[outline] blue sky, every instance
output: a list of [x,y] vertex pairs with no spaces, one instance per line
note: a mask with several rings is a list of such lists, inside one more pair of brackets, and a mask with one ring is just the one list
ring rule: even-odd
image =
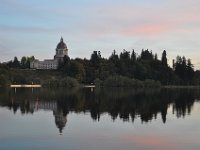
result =
[[166,49],[168,57],[168,63],[171,64],[173,58],[176,58],[177,55],[184,55],[188,58],[191,58],[195,68],[200,68],[200,53],[199,55],[200,43],[199,41],[200,37],[200,0],[195,0],[191,1],[187,0],[150,0],[114,0],[56,0],[0,0],[0,62],[11,60],[15,56],[19,57],[32,55],[41,60],[48,58],[53,58],[56,46],[62,35],[68,47],[69,51],[69,56],[73,58],[78,57],[85,58],[89,58],[93,50],[100,50],[103,57],[109,57],[114,49],[119,53],[124,49],[131,51],[133,48],[139,54],[143,48],[151,50],[160,57],[163,50]]

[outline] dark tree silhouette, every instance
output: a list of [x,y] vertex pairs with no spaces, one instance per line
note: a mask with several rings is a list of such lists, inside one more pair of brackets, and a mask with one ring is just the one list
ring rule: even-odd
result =
[[161,61],[164,66],[167,66],[167,57],[166,50],[164,50],[162,54],[162,56]]
[[12,64],[12,67],[17,68],[21,67],[20,66],[20,62],[19,62],[17,57],[15,55],[14,60]]

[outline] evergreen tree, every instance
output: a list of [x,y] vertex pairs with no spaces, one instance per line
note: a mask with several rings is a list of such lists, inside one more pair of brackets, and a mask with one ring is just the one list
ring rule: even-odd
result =
[[134,62],[136,62],[136,54],[134,50],[133,48],[131,56],[131,60]]
[[20,62],[19,62],[17,57],[15,55],[14,60],[12,64],[12,67],[17,68],[21,67],[20,66]]
[[118,74],[120,69],[120,62],[118,54],[117,56],[115,49],[109,58],[108,61],[108,65],[107,65],[109,68],[109,70],[112,76],[113,75]]
[[109,58],[109,62],[110,61],[115,64],[115,63],[119,61],[119,56],[117,55],[115,49]]
[[92,64],[96,69],[99,68],[101,60],[101,55],[100,51],[93,51],[93,53],[92,53],[90,61]]
[[142,50],[140,58],[141,58],[141,60],[149,61],[153,60],[153,55],[151,51],[150,53],[148,49],[146,50]]
[[158,59],[157,52],[154,57],[154,60],[157,61]]
[[26,64],[27,68],[30,68],[30,62],[35,60],[35,57],[33,56],[29,56],[31,57],[27,57],[27,61]]
[[169,65],[167,63],[167,55],[165,49],[162,54],[162,56],[161,61],[164,66],[165,66]]
[[130,52],[125,50],[125,48],[121,54],[120,52],[120,58],[122,61],[126,61],[130,60]]
[[195,73],[193,68],[193,64],[192,64],[190,59],[188,59],[187,62],[187,78],[189,81],[193,80]]
[[27,63],[26,65],[27,61],[27,59],[24,55],[21,59],[21,68],[25,69],[27,67]]
[[71,60],[69,66],[69,67],[67,71],[68,75],[70,75],[70,76],[75,78],[80,82],[82,82],[84,80],[85,76],[85,70],[83,64],[80,63],[76,60]]
[[183,57],[177,56],[177,57],[175,65],[175,73],[179,76],[182,81],[182,84],[191,84],[189,83],[193,80],[194,76],[194,71],[193,66],[190,59],[187,60],[183,55]]

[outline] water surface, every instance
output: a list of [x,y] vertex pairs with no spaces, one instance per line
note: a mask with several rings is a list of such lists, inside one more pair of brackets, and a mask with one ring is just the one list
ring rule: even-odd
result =
[[176,150],[200,150],[200,144],[199,140],[200,136],[200,90],[187,89],[173,90],[168,89],[156,90],[151,90],[117,89],[107,89],[90,91],[90,89],[74,89],[70,90],[62,89],[51,90],[39,88],[41,89],[11,89],[0,89],[0,149],[16,149],[25,150],[30,149],[45,150],[43,149],[52,150],[58,149],[61,150],[99,150],[105,149],[110,150],[130,150],[134,149],[139,150],[167,150],[171,149]]

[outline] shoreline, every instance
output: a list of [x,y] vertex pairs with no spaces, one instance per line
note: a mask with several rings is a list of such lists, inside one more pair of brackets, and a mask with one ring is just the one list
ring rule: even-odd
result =
[[[189,89],[196,88],[200,88],[200,85],[163,85],[165,86],[161,86],[160,88],[173,89],[184,89],[191,88]],[[43,87],[43,86],[39,84],[35,85],[27,84],[18,84],[14,85],[12,84],[8,86],[11,88],[39,88]],[[86,88],[96,88],[96,86],[94,85],[84,85],[81,87]],[[121,88],[125,88],[123,87],[118,87]],[[0,86],[0,87],[4,87],[2,86]]]

